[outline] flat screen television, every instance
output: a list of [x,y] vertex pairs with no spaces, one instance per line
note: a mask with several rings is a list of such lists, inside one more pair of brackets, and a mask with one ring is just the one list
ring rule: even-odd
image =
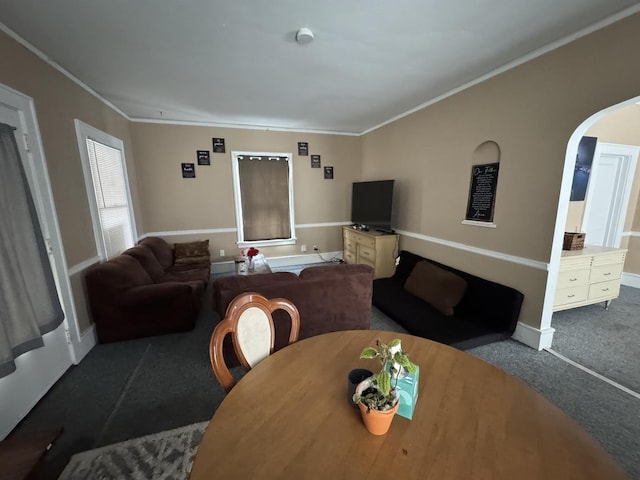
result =
[[352,188],[352,200],[351,221],[357,227],[365,230],[372,229],[391,232],[391,221],[393,192],[394,180],[381,180],[377,181],[354,182]]

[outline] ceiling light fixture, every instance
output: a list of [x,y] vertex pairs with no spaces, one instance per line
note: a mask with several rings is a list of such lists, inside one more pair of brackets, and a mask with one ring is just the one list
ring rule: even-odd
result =
[[297,42],[302,45],[310,43],[314,39],[314,35],[312,31],[308,28],[305,27],[298,30],[295,37]]

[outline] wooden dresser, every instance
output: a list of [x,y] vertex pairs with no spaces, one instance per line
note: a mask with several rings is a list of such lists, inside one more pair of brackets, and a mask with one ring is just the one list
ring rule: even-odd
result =
[[395,261],[398,254],[398,234],[390,234],[374,231],[363,231],[357,230],[351,227],[343,227],[343,255],[344,261],[348,264],[367,264],[374,268],[374,278],[382,278],[392,276],[395,270]]
[[562,252],[556,295],[553,310],[558,311],[605,301],[605,309],[609,304],[611,300],[617,298],[619,294],[626,249],[585,245],[585,249]]

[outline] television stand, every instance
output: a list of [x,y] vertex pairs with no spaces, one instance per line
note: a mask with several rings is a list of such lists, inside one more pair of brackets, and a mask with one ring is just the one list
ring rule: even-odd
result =
[[352,227],[345,226],[343,229],[343,257],[346,264],[365,264],[371,266],[374,270],[374,279],[388,277],[392,276],[395,271],[395,260],[398,254],[398,240],[399,236],[396,234],[388,234],[376,231],[365,232]]

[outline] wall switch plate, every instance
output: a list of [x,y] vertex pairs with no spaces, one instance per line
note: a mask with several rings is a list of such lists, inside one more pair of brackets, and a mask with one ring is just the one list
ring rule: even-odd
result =
[[220,249],[222,250],[220,250],[220,255],[221,257],[225,256],[225,250]]
[[300,248],[301,253],[302,252],[306,252],[307,249],[306,244],[302,244]]

